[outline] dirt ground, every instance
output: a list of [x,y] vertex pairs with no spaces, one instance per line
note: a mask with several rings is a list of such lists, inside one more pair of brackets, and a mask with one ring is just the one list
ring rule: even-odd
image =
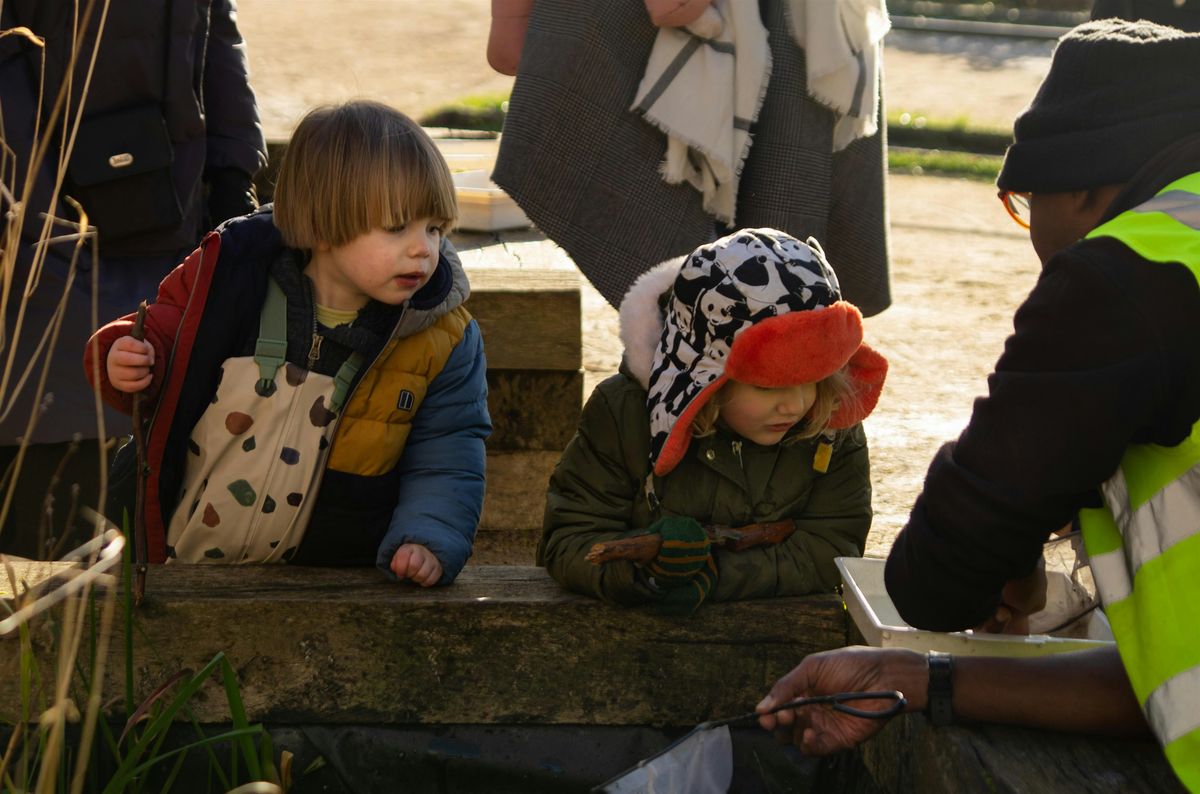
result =
[[[1011,328],[1012,313],[1034,282],[1039,268],[1024,233],[1008,219],[988,183],[893,174],[889,183],[894,306],[867,322],[867,339],[891,360],[890,377],[878,409],[866,424],[872,447],[876,518],[866,553],[883,557],[904,521],[935,449],[962,429]],[[509,91],[513,79],[492,73],[484,59],[490,0],[338,0],[241,0],[240,25],[247,43],[254,82],[268,137],[285,137],[304,110],[314,104],[361,95],[383,99],[415,116],[463,96]],[[982,126],[1005,127],[1034,93],[1049,64],[1051,44],[975,37],[941,36],[894,31],[886,41],[885,98],[890,110],[945,119],[961,118]],[[615,370],[621,353],[614,312],[593,289],[584,290],[584,360],[588,388]]]

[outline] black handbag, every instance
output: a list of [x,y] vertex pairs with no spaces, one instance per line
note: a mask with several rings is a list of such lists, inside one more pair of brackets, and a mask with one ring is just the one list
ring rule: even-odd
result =
[[162,112],[157,103],[102,113],[81,121],[67,169],[67,192],[83,206],[91,225],[97,228],[101,242],[119,240],[147,232],[175,227],[182,221],[182,210],[171,175],[173,148]]

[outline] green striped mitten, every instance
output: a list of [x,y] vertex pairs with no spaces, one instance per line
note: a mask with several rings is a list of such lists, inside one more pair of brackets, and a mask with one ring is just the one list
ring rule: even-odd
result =
[[646,530],[658,533],[662,538],[662,544],[657,556],[647,567],[656,586],[667,592],[658,603],[660,611],[669,614],[692,614],[710,593],[717,580],[717,571],[711,551],[711,544],[703,527],[691,517],[677,516],[659,519]]

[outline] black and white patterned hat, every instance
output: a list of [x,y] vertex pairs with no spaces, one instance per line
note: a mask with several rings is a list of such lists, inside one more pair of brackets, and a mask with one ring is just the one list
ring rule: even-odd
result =
[[[886,360],[862,343],[862,317],[857,308],[841,299],[837,278],[816,241],[803,242],[774,229],[747,229],[700,247],[681,261],[673,260],[642,276],[648,284],[661,283],[673,272],[665,310],[658,340],[645,381],[652,436],[650,456],[656,475],[664,475],[676,466],[690,444],[692,420],[703,405],[730,379],[765,387],[781,387],[822,380],[846,366],[861,399],[855,411],[836,411],[830,427],[848,427],[860,421],[875,406],[886,369]],[[631,341],[624,327],[638,293],[648,291],[635,283],[621,309],[628,359]]]

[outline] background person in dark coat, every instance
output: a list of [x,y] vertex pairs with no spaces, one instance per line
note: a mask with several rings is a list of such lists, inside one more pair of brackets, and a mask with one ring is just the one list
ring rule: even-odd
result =
[[[19,239],[4,239],[0,246],[17,248],[5,321],[4,361],[12,360],[12,372],[0,388],[0,471],[15,459],[23,435],[30,443],[13,489],[14,499],[0,536],[0,551],[28,556],[46,556],[38,534],[61,538],[60,551],[91,535],[90,526],[64,538],[64,522],[73,502],[72,484],[79,483],[78,503],[94,506],[98,503],[100,448],[96,401],[79,368],[80,353],[94,326],[91,300],[96,299],[99,318],[126,314],[156,293],[158,282],[197,244],[203,233],[225,219],[251,211],[256,205],[251,178],[266,163],[265,146],[233,0],[154,0],[150,2],[111,0],[100,30],[103,2],[96,2],[71,75],[71,32],[88,7],[86,0],[14,0],[0,5],[0,30],[24,26],[45,40],[44,50],[24,36],[0,38],[0,105],[4,142],[16,167],[3,169],[4,184],[19,199],[26,187],[36,137],[51,141],[45,158],[33,175]],[[57,177],[63,176],[61,193],[79,200],[99,234],[99,263],[85,250],[71,276],[72,242],[49,245],[17,331],[17,313],[31,268],[36,267],[36,242],[44,227],[41,212],[74,221],[78,215],[53,193]],[[59,174],[62,120],[73,121],[82,103],[81,121],[68,166]],[[128,418],[104,408],[104,435],[111,437],[129,432]],[[66,113],[49,127],[55,96],[70,78],[71,93]],[[62,303],[62,326],[52,350],[38,348]],[[90,82],[85,80],[99,30],[100,42]],[[49,355],[49,370],[43,391],[36,384]],[[61,465],[51,502],[46,499],[51,480]],[[50,236],[70,233],[70,228],[56,224]],[[34,367],[23,385],[19,377],[32,360]],[[42,527],[48,505],[54,512],[49,526]],[[93,267],[98,272],[98,286],[93,297]],[[37,407],[39,416],[30,429],[30,417]],[[40,71],[45,81],[39,106]],[[71,439],[82,439],[71,453]]]

